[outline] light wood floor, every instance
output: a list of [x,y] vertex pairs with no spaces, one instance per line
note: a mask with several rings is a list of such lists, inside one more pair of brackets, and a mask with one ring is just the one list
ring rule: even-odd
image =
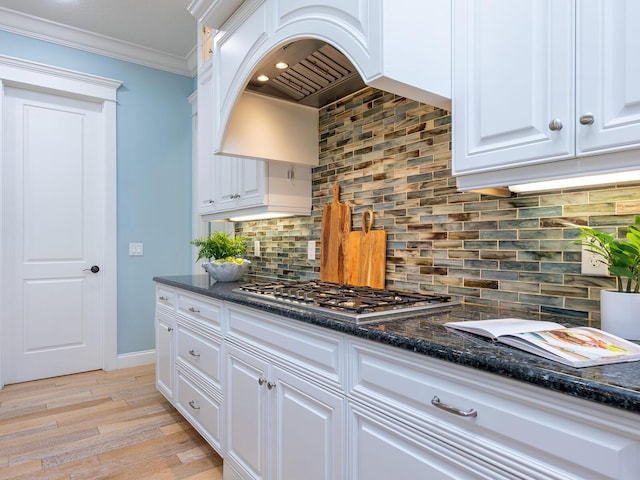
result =
[[145,366],[109,372],[97,371],[5,386],[0,392],[0,479],[59,480],[101,479],[144,480],[184,479],[193,480],[218,480],[222,478],[222,460],[155,388],[154,366]]

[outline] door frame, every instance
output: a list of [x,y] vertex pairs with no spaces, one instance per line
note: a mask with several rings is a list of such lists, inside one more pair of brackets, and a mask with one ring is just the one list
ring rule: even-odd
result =
[[[96,102],[102,104],[101,125],[104,143],[103,168],[105,174],[103,190],[104,194],[104,214],[102,218],[102,226],[104,234],[103,269],[103,301],[102,332],[103,350],[102,369],[107,370],[117,369],[117,232],[116,189],[116,115],[117,89],[122,85],[121,81],[92,75],[7,56],[0,55],[0,166],[3,164],[3,131],[5,87],[8,86],[79,98]],[[0,389],[4,386],[3,369],[4,353],[0,350]],[[0,250],[2,250],[4,237],[2,211],[0,208]],[[2,168],[0,168],[0,200],[3,194]],[[3,329],[3,313],[0,308],[0,333]],[[0,292],[6,291],[2,283],[4,275],[0,275]],[[0,255],[0,273],[4,269]]]

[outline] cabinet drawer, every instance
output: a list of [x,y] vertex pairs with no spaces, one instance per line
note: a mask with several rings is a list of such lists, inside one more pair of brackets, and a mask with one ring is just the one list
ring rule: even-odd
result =
[[160,286],[156,286],[156,300],[157,304],[171,309],[175,308],[177,302],[176,301],[177,295],[174,291],[164,288]]
[[[631,464],[637,473],[640,466],[636,453],[640,447],[640,435],[627,425],[626,420],[638,428],[640,422],[624,412],[608,412],[606,408],[566,396],[472,369],[367,342],[352,342],[354,366],[350,397],[388,412],[394,417],[417,428],[430,428],[439,423],[446,429],[448,425],[468,433],[468,438],[486,439],[519,451],[571,472],[579,478],[630,479],[634,478],[628,469]],[[467,412],[476,409],[477,416],[463,417],[434,406],[431,400],[437,396],[442,403]]]
[[342,337],[328,330],[281,317],[277,317],[266,313],[246,308],[234,306],[229,306],[229,327],[228,338],[233,339],[257,350],[269,353],[275,362],[291,370],[295,370],[321,377],[340,390],[344,390],[342,373],[343,365],[343,356],[340,348]]
[[212,395],[208,393],[180,370],[177,370],[177,408],[185,417],[220,454],[221,450],[220,445],[221,433],[221,402]]
[[182,360],[199,371],[210,379],[217,388],[221,388],[221,343],[211,338],[208,338],[190,329],[178,322],[177,345],[177,357]]
[[197,320],[203,320],[215,326],[218,330],[220,329],[221,315],[221,304],[213,299],[211,301],[198,299],[190,296],[181,294],[178,299],[178,312]]

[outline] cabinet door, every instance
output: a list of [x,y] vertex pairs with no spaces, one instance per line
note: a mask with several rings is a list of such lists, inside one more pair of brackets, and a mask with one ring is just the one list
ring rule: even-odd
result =
[[222,156],[214,156],[212,161],[213,193],[215,204],[215,211],[222,211],[229,210],[236,208],[238,191],[237,184],[237,163],[240,159]]
[[172,320],[167,317],[156,314],[156,384],[157,388],[167,399],[173,403],[174,354],[174,325]]
[[331,480],[345,478],[344,471],[344,398],[332,393],[274,366],[270,378],[272,400],[271,417],[271,447],[272,471],[271,478],[275,480],[301,479],[310,480]]
[[197,137],[196,141],[197,149],[197,187],[198,213],[202,214],[213,213],[215,205],[212,188],[213,188],[212,179],[212,163],[213,159],[212,148],[212,104],[213,98],[212,75],[211,65],[209,64],[207,68],[200,72],[198,78],[198,84],[197,101],[198,105],[197,124]]
[[[511,0],[490,0],[479,2],[454,0],[453,111],[453,173],[457,175],[540,162],[552,158],[571,157],[574,153],[574,26],[574,10],[572,1],[542,0],[515,1]],[[562,126],[552,124],[556,119]]]
[[224,211],[264,204],[265,199],[266,167],[264,161],[242,158],[216,156],[212,163],[214,182],[214,189],[215,211]]
[[265,197],[266,161],[248,159],[237,159],[238,165],[238,195],[240,195],[238,199],[238,206],[243,207],[264,204]]
[[251,478],[258,479],[264,478],[267,472],[268,432],[268,390],[266,386],[266,381],[268,373],[268,364],[243,350],[231,345],[226,345],[226,379],[224,395],[226,406],[226,430],[225,434],[226,442],[225,448],[227,453],[225,460],[233,463],[235,469],[240,472],[246,472]]
[[[640,30],[637,25],[640,20],[640,3],[636,0],[621,0],[613,2],[605,0],[577,2],[577,60],[578,66],[577,103],[577,149],[579,154],[602,153],[606,151],[624,150],[640,146],[640,63],[638,55],[640,44]],[[589,116],[593,117],[593,123],[589,124]]]

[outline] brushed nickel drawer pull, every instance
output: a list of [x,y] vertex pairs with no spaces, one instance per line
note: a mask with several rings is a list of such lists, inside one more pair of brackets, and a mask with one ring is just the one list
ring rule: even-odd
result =
[[467,411],[461,410],[457,408],[447,404],[441,403],[441,402],[438,396],[434,396],[431,402],[432,405],[438,408],[453,414],[464,417],[476,417],[478,413],[475,409],[471,409]]
[[173,327],[167,327],[167,331],[170,332],[174,331],[173,330]]
[[196,309],[193,307],[189,307],[188,310],[189,311],[193,313],[200,313],[200,310]]
[[168,301],[169,299],[168,297],[164,296],[159,296],[159,300],[162,301]]
[[189,354],[195,357],[200,357],[200,352],[199,354],[196,350],[192,349],[190,351],[189,349]]
[[190,407],[195,410],[199,410],[200,408],[200,407],[197,402],[192,400],[188,402]]
[[274,389],[276,386],[276,384],[271,382],[268,382],[267,384],[267,388],[270,390]]
[[265,379],[261,377],[261,378],[258,379],[258,383],[261,387],[266,381],[266,379]]

